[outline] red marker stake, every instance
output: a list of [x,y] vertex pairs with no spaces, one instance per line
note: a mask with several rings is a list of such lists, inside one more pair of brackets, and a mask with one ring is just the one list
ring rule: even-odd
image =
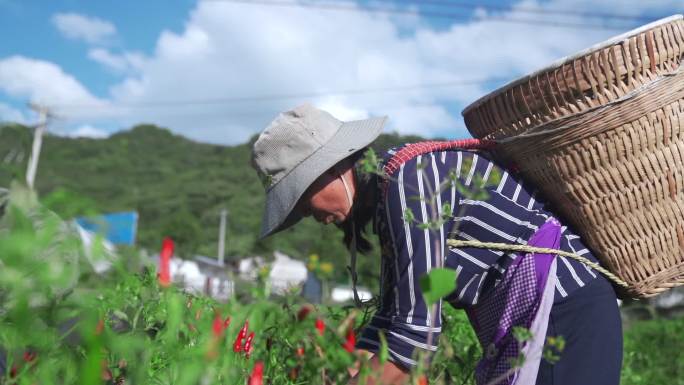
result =
[[172,239],[168,237],[165,237],[162,244],[162,249],[160,253],[160,260],[158,276],[159,284],[163,287],[167,287],[171,284],[170,265],[170,261],[174,251],[174,243]]

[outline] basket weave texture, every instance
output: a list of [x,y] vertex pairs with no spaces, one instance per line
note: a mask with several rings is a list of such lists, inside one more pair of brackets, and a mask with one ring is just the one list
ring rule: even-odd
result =
[[684,54],[684,21],[680,16],[669,18],[623,36],[618,40],[575,56],[565,61],[512,83],[469,106],[463,113],[467,127],[474,137],[498,142],[492,154],[502,163],[516,163],[523,178],[535,184],[560,215],[572,224],[605,267],[629,284],[628,297],[648,297],[684,283],[684,69],[681,65]]

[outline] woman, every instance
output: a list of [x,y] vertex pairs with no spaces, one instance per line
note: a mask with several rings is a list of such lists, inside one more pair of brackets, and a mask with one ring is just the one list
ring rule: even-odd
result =
[[[448,248],[444,240],[450,238],[546,247],[574,252],[594,261],[594,257],[574,232],[562,224],[512,175],[491,161],[481,152],[463,150],[457,142],[428,142],[407,145],[390,151],[383,157],[383,176],[372,176],[359,172],[360,153],[380,135],[385,117],[344,123],[308,104],[279,115],[254,143],[253,163],[265,186],[267,195],[262,231],[264,237],[289,227],[305,216],[312,216],[322,224],[334,223],[344,230],[346,243],[354,260],[356,251],[367,252],[370,247],[364,231],[371,219],[382,246],[380,307],[358,341],[357,348],[374,354],[379,346],[378,330],[382,330],[387,338],[390,360],[381,367],[374,357],[371,362],[382,372],[383,383],[404,383],[408,378],[408,372],[415,364],[416,350],[434,351],[440,330],[441,302],[432,315],[424,301],[417,279],[435,266],[442,265],[457,271],[456,289],[444,299],[454,306],[465,310],[483,347],[484,355],[476,370],[475,377],[478,383],[604,385],[618,384],[622,357],[622,338],[620,317],[613,288],[599,273],[575,260],[543,254],[514,254],[479,248]],[[545,336],[563,336],[565,347],[554,365],[540,358]],[[534,337],[521,345],[512,334],[516,325],[529,329]],[[521,354],[526,357],[521,368],[511,368],[510,360]]]

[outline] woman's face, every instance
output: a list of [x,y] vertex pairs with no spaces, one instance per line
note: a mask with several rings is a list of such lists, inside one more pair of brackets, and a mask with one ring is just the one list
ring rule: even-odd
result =
[[346,220],[351,210],[351,206],[348,200],[346,191],[343,183],[340,177],[345,177],[351,191],[352,198],[354,194],[353,172],[350,169],[340,175],[334,168],[325,173],[314,182],[306,191],[298,203],[296,208],[302,216],[313,216],[315,220],[326,225],[330,223],[341,224]]

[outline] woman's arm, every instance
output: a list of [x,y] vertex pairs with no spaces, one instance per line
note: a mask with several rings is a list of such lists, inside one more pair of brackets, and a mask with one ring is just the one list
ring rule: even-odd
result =
[[[380,331],[385,335],[390,363],[381,364],[375,360],[373,369],[382,375],[385,382],[391,384],[400,384],[407,383],[409,377],[408,370],[416,365],[416,361],[437,350],[437,342],[441,329],[441,302],[436,303],[436,311],[432,312],[432,307],[425,302],[419,282],[421,277],[437,265],[443,246],[441,240],[443,231],[434,231],[419,226],[431,220],[433,207],[427,200],[430,191],[437,191],[434,181],[439,178],[439,171],[430,166],[426,169],[417,167],[417,159],[408,161],[393,174],[388,187],[384,209],[387,236],[389,253],[383,257],[383,271],[390,284],[383,291],[381,312],[375,315],[362,334],[357,348],[377,352],[381,345]],[[414,213],[415,220],[410,220],[405,214],[409,210]],[[432,164],[432,157],[428,155],[428,159]]]

